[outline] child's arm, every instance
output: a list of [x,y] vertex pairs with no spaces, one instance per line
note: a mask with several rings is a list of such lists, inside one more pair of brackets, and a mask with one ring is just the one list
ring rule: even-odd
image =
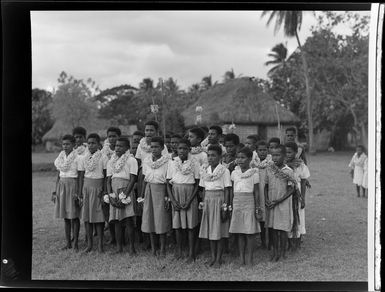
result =
[[56,180],[55,185],[55,190],[52,194],[51,199],[52,202],[55,202],[57,193],[58,186],[60,178],[60,171],[58,171]]
[[229,205],[230,191],[231,187],[225,187],[224,191],[225,201],[226,204]]
[[129,183],[124,192],[127,197],[131,192],[135,183],[136,183],[137,179],[137,175],[130,173],[130,178]]
[[78,197],[83,198],[83,194],[82,192],[83,188],[84,178],[85,171],[78,171],[78,188],[77,193]]
[[172,191],[172,187],[170,183],[170,180],[172,179],[167,179],[167,192],[169,197],[170,197],[172,204],[173,205],[175,210],[177,211],[181,209],[181,205],[179,203],[175,198]]
[[145,195],[145,191],[147,183],[144,179],[145,176],[143,174],[140,176],[141,184],[141,195],[140,195],[143,199]]
[[257,220],[258,220],[258,216],[256,215],[261,214],[261,212],[259,198],[259,183],[255,183],[257,184],[254,184],[254,188],[253,192],[254,196],[255,211],[254,213]]
[[301,209],[305,208],[305,202],[306,188],[307,180],[305,179],[301,179]]
[[104,195],[107,191],[107,170],[105,169],[103,169],[103,193]]
[[187,209],[189,208],[191,203],[197,194],[198,193],[199,183],[199,179],[195,179],[195,182],[193,191],[191,195],[188,199],[187,202],[184,207],[186,207],[183,209]]
[[268,184],[265,184],[264,190],[265,202],[265,206],[268,207],[269,207],[271,203],[268,197]]
[[294,191],[294,187],[292,186],[288,186],[288,190],[287,192],[282,198],[272,201],[269,208],[273,208],[277,205],[284,201],[289,197],[291,196]]
[[230,195],[229,202],[230,200],[229,204],[232,205],[233,205],[234,191],[234,181],[232,181],[232,186],[230,190],[230,194],[228,195]]
[[112,176],[108,176],[107,179],[106,187],[108,194],[112,193],[112,188],[111,184]]

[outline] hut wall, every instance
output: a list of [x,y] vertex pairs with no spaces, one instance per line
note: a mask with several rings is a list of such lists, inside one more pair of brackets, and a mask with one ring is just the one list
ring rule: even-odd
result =
[[281,125],[281,132],[279,133],[277,125],[271,126],[267,126],[267,142],[270,138],[275,137],[277,137],[281,139],[281,143],[284,143],[285,141],[285,130],[290,127],[295,127],[296,129],[298,128],[294,125],[293,125],[287,124],[289,125]]

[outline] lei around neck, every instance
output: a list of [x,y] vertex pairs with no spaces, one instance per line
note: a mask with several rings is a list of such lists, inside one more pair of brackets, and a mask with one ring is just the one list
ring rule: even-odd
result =
[[177,170],[183,174],[184,175],[188,175],[193,173],[195,164],[195,159],[188,158],[188,159],[183,162],[181,160],[178,156],[174,159],[176,166]]
[[91,172],[95,170],[97,166],[97,165],[100,160],[102,156],[102,152],[99,150],[98,150],[92,154],[88,151],[85,158],[85,169],[89,172]]
[[191,147],[191,154],[198,154],[204,151],[203,147],[201,146],[197,146],[195,147]]
[[54,163],[57,169],[63,172],[67,172],[70,169],[71,165],[77,156],[78,155],[76,151],[71,151],[68,156],[66,154],[64,150],[62,151],[61,151],[58,157],[55,161]]
[[205,181],[215,181],[221,178],[226,170],[227,169],[224,165],[220,164],[218,164],[213,173],[208,173],[208,169],[212,166],[208,165],[206,166],[202,166],[201,171],[201,178]]
[[150,156],[146,158],[146,162],[152,169],[156,169],[160,167],[166,163],[170,160],[170,156],[169,155],[166,155],[162,156],[158,159],[155,161],[152,160],[152,156]]
[[112,156],[111,159],[111,169],[113,174],[118,173],[122,170],[129,157],[133,156],[129,153],[128,149],[120,158],[115,152]]
[[250,168],[244,172],[242,172],[241,168],[238,166],[236,166],[235,170],[238,171],[239,171],[239,176],[244,179],[247,178],[251,177],[253,175],[258,171],[257,168]]

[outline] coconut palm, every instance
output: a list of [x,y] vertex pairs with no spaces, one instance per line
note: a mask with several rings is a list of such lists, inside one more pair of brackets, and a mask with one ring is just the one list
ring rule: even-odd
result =
[[272,60],[265,62],[265,66],[275,65],[268,71],[268,75],[271,76],[279,69],[285,67],[287,60],[287,52],[288,54],[287,47],[282,43],[276,45],[271,49],[271,53],[267,55],[272,58]]
[[309,75],[307,63],[306,58],[306,53],[303,49],[301,43],[299,39],[298,32],[301,28],[303,12],[301,11],[262,11],[261,18],[269,14],[267,25],[269,25],[275,19],[274,33],[278,32],[283,24],[283,29],[285,37],[296,37],[297,42],[299,50],[301,54],[305,83],[306,91],[306,101],[308,121],[309,141],[309,153],[315,153],[313,142],[313,125],[312,114],[311,95],[311,91],[309,81]]

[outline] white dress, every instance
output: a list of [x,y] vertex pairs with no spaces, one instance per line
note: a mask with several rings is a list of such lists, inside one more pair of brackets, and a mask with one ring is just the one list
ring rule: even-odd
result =
[[363,186],[366,190],[368,187],[368,158],[365,159],[364,167],[364,171],[362,183],[362,188]]
[[358,154],[356,153],[355,153],[352,158],[349,164],[349,167],[354,170],[353,183],[359,186],[363,186],[362,185],[364,174],[364,167],[365,161],[367,158],[366,154],[364,153],[362,153],[358,158]]

